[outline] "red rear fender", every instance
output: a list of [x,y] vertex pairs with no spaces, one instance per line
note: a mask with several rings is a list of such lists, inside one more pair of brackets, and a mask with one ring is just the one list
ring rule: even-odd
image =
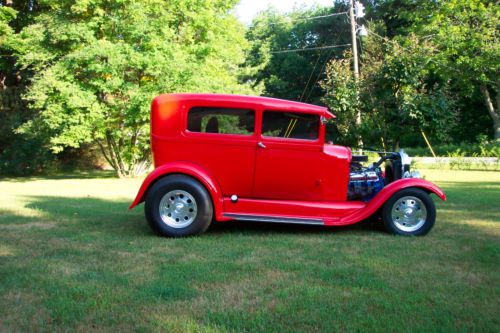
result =
[[135,199],[128,209],[131,209],[145,200],[146,193],[152,184],[157,180],[169,174],[184,174],[192,177],[204,185],[211,196],[215,211],[216,214],[222,214],[222,208],[223,202],[222,193],[218,185],[214,180],[205,170],[196,164],[181,162],[175,162],[160,166],[150,173],[143,182],[137,194]]

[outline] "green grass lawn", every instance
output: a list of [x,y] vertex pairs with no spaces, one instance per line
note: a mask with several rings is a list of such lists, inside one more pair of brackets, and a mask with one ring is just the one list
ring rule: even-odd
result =
[[387,235],[379,225],[367,223],[347,228],[330,228],[260,224],[247,222],[219,224],[200,237],[181,239],[160,238],[152,234],[144,219],[142,206],[128,212],[128,208],[142,180],[121,180],[112,178],[107,174],[82,174],[67,177],[7,179],[0,182],[0,331],[110,331],[123,330],[185,332],[229,332],[376,331],[381,332],[422,331],[500,331],[500,172],[422,170],[425,176],[442,187],[448,196],[448,202],[442,203],[436,198],[438,213],[435,228],[426,236],[417,239]]

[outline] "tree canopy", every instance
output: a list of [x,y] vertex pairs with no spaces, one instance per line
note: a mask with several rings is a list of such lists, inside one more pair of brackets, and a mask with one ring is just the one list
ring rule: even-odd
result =
[[[262,85],[266,95],[307,102],[319,103],[324,93],[318,82],[324,77],[325,64],[329,59],[342,57],[344,50],[349,47],[350,39],[350,32],[346,14],[347,6],[335,7],[335,12],[340,14],[332,16],[332,9],[323,7],[294,11],[287,15],[279,13],[271,8],[255,18],[247,33],[247,38],[252,44],[252,50],[247,61],[253,66],[260,66],[252,77],[255,82]],[[305,17],[320,17],[327,16],[322,19],[316,20],[304,20]],[[339,47],[327,48],[333,45],[343,45]],[[306,50],[310,48],[314,50]]]
[[153,97],[161,93],[199,91],[205,92],[254,93],[248,85],[240,84],[238,79],[242,72],[240,64],[244,62],[247,43],[244,37],[244,29],[229,12],[236,1],[225,0],[203,1],[176,1],[150,0],[144,1],[70,0],[44,2],[51,9],[36,16],[33,23],[25,27],[9,43],[17,59],[17,67],[33,73],[32,82],[25,96],[38,115],[18,129],[20,133],[42,132],[49,137],[50,147],[56,153],[67,147],[77,147],[83,143],[96,142],[109,163],[121,175],[130,175],[138,172],[149,164],[149,106]]
[[[352,57],[342,46],[350,42],[348,22],[342,20],[342,14],[346,9],[347,1],[337,0],[333,8],[321,8],[311,11],[299,9],[285,15],[268,10],[255,19],[247,35],[260,50],[289,49],[287,53],[270,54],[265,67],[255,75],[256,81],[264,83],[264,92],[271,96],[305,100],[301,90],[312,92],[306,102],[325,104],[339,115],[337,122],[339,133],[343,135],[337,142],[355,145],[357,135],[362,134],[364,141],[378,146],[389,143],[397,147],[402,139],[407,144],[418,142],[421,131],[425,131],[437,140],[447,142],[472,141],[485,133],[499,137],[498,107],[500,100],[494,101],[494,96],[498,96],[499,50],[498,38],[499,10],[494,1],[474,0],[433,1],[423,0],[395,0],[365,1],[368,16],[359,22],[369,28],[369,36],[358,40],[361,57],[361,79],[355,83],[352,74]],[[316,50],[294,51],[299,48],[321,47],[325,45],[339,45],[326,55]],[[354,120],[357,109],[363,113],[363,126],[358,127]],[[313,89],[309,85],[309,76],[320,81]],[[310,17],[318,19],[297,20]]]
[[[139,174],[149,166],[149,105],[156,94],[177,92],[208,92],[258,94],[329,106],[337,115],[335,141],[343,144],[356,145],[360,135],[367,146],[385,148],[423,144],[419,133],[424,130],[433,140],[445,143],[471,142],[500,137],[500,99],[498,26],[500,15],[497,0],[364,0],[367,16],[357,22],[368,26],[369,36],[357,40],[360,56],[360,78],[356,81],[352,74],[353,62],[347,0],[335,0],[332,7],[299,7],[288,13],[281,13],[271,8],[260,13],[247,28],[238,22],[233,13],[237,0],[19,0],[0,0],[0,124],[0,170],[7,168],[39,170],[46,166],[43,162],[73,151],[95,147],[120,176]],[[354,121],[359,110],[363,116],[361,125]]]

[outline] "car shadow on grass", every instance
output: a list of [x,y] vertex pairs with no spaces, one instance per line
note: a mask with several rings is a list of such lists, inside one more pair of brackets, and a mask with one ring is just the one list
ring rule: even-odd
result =
[[[0,219],[0,225],[12,224],[20,226],[24,224],[35,226],[40,225],[65,228],[76,228],[81,232],[87,231],[92,232],[96,231],[118,233],[123,236],[142,235],[154,236],[147,223],[143,211],[143,204],[132,210],[128,209],[130,202],[123,200],[109,200],[93,197],[85,197],[77,198],[45,196],[25,196],[27,211],[17,210],[3,210]],[[312,234],[343,233],[384,233],[382,222],[371,219],[350,226],[334,227],[273,223],[246,221],[213,222],[206,234],[215,236],[233,233],[260,234],[270,233],[277,234]]]
[[[28,213],[22,210],[5,210],[1,212],[0,225],[11,224],[40,223],[51,224],[55,227],[76,228],[82,231],[86,230],[117,233],[127,237],[134,237],[134,235],[150,236],[154,235],[147,224],[143,211],[143,204],[132,210],[128,209],[130,202],[126,200],[112,200],[96,197],[80,197],[26,196],[25,199],[27,203]],[[384,228],[380,220],[370,219],[350,226],[334,227],[256,222],[233,221],[221,223],[213,223],[207,232],[207,235],[218,236],[224,234],[238,233],[259,234],[271,233],[276,234],[335,234],[385,234]],[[475,205],[485,197],[493,198],[498,195],[497,182],[488,182],[466,183],[445,182],[441,184],[448,196],[448,201],[444,203],[435,198],[438,205],[438,223],[440,223],[440,210],[446,211],[453,210],[454,215],[469,216]],[[493,211],[487,208],[481,212],[481,217],[488,219],[498,215]],[[476,195],[478,199],[471,201]]]
[[382,222],[369,219],[349,226],[333,227],[329,227],[317,225],[309,225],[278,223],[270,223],[254,221],[231,221],[220,223],[212,223],[207,233],[214,235],[238,232],[242,232],[254,234],[266,233],[283,234],[322,234],[333,233],[337,234],[342,233],[352,234],[367,233],[384,233]]

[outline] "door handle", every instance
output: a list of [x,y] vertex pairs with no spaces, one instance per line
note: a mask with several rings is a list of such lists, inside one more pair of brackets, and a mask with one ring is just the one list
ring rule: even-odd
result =
[[257,146],[258,144],[258,147],[262,148],[266,148],[266,147],[262,142],[258,142]]

